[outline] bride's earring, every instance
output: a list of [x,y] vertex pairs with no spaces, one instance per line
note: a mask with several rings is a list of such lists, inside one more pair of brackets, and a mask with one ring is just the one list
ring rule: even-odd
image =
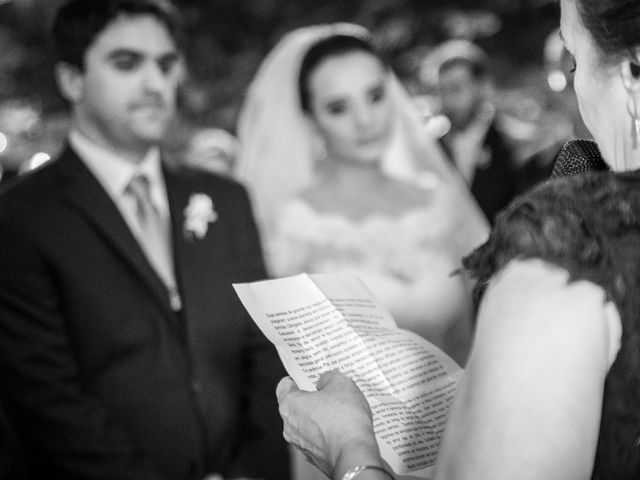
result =
[[315,148],[315,157],[314,155],[315,160],[320,162],[325,161],[328,155],[327,151],[326,142],[322,137],[318,137],[316,141]]
[[321,163],[322,161],[326,160],[327,156],[327,151],[326,142],[324,138],[318,130],[316,126],[309,120],[307,126],[310,140],[311,152],[312,158],[315,164]]

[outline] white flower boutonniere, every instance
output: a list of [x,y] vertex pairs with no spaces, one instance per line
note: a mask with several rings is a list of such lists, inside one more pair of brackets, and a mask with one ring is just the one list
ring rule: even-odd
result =
[[195,193],[190,196],[188,204],[184,211],[185,220],[184,225],[184,230],[186,238],[193,238],[202,239],[206,235],[209,225],[217,220],[219,214],[214,210],[214,205],[211,199],[208,195],[201,193]]

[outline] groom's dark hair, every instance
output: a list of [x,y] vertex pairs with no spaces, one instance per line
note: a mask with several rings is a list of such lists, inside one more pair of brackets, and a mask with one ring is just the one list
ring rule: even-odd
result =
[[115,19],[121,15],[129,16],[144,15],[150,15],[154,17],[165,26],[169,34],[176,43],[180,45],[180,34],[181,28],[178,10],[167,0],[71,0],[60,8],[55,17],[51,30],[51,38],[56,60],[76,67],[82,71],[84,70],[84,57],[87,50],[99,34]]

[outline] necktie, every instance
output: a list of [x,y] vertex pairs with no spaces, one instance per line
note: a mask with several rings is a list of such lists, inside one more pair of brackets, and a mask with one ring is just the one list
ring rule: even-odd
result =
[[174,310],[179,310],[181,306],[174,275],[172,250],[170,240],[169,225],[152,202],[150,191],[150,181],[145,175],[137,174],[132,179],[125,190],[135,201],[135,208],[136,216],[141,233],[140,244],[147,258],[167,287],[171,304]]

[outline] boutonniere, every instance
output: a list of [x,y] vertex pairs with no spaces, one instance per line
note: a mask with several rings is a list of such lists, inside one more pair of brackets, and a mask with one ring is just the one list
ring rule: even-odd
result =
[[214,204],[208,195],[201,193],[195,193],[190,196],[188,204],[184,211],[185,220],[184,223],[184,230],[186,238],[194,238],[201,239],[205,237],[210,223],[216,222],[218,215],[214,208]]

